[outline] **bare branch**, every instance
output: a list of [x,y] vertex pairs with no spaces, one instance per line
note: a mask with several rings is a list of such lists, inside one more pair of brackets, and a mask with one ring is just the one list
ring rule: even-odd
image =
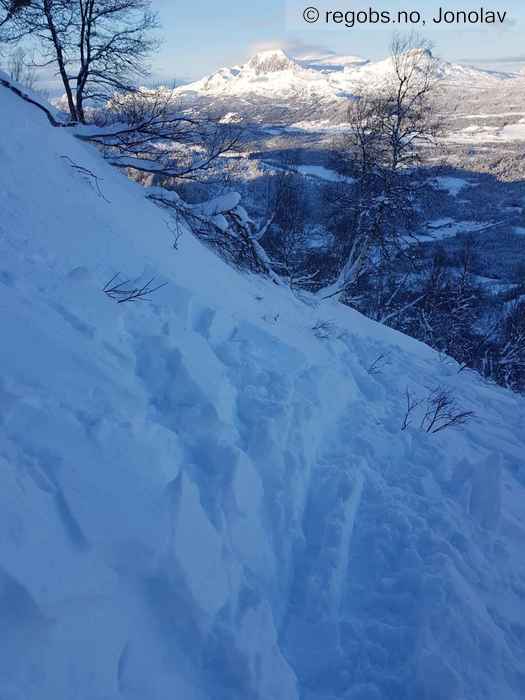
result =
[[62,155],[61,158],[65,160],[72,168],[90,182],[90,184],[94,184],[97,193],[99,197],[103,199],[109,204],[110,202],[104,195],[101,189],[100,184],[101,179],[90,170],[84,167],[79,165],[73,161],[70,157],[66,155]]
[[406,408],[401,427],[401,431],[405,430],[410,426],[414,412],[421,403],[421,401],[414,398],[407,386],[405,392]]
[[129,286],[134,284],[131,280],[127,279],[119,281],[120,273],[116,273],[105,285],[102,291],[110,298],[114,300],[118,303],[123,303],[131,301],[141,301],[147,298],[152,294],[168,284],[167,282],[152,287],[155,277],[152,278],[140,287]]

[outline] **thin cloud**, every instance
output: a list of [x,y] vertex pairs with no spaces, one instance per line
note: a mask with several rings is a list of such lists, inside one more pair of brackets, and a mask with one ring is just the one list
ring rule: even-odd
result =
[[331,56],[337,55],[337,52],[321,44],[309,43],[296,39],[280,41],[279,40],[262,42],[255,44],[250,47],[250,56],[261,51],[275,49],[281,49],[288,55],[298,59],[305,58],[325,58]]
[[315,57],[317,58],[333,56],[337,55],[337,52],[321,44],[311,43],[304,42],[300,40],[289,40],[282,47],[285,52],[297,58],[302,58]]
[[487,57],[465,58],[459,59],[460,62],[469,63],[495,64],[504,63],[525,63],[525,56],[502,56],[504,57],[488,58]]

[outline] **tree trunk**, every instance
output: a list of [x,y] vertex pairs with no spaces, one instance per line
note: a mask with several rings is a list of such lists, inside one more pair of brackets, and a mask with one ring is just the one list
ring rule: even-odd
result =
[[57,63],[59,68],[59,72],[65,89],[71,118],[73,121],[77,121],[78,118],[72,92],[66,70],[63,49],[55,25],[49,1],[47,0],[44,4],[44,11],[49,31],[50,31],[57,58]]

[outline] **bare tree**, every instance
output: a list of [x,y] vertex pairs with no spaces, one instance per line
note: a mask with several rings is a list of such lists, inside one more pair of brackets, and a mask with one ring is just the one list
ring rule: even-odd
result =
[[418,185],[413,169],[421,162],[423,149],[432,141],[439,130],[439,121],[435,118],[432,101],[436,80],[436,59],[432,56],[429,45],[417,36],[412,35],[405,39],[395,36],[391,49],[391,69],[382,86],[373,92],[367,91],[351,102],[347,113],[348,131],[340,147],[347,153],[348,173],[354,182],[341,186],[341,193],[336,206],[342,211],[346,231],[339,241],[341,266],[336,280],[324,293],[325,297],[347,292],[368,271],[379,251],[383,257],[393,255],[393,251],[403,251],[404,235],[409,232],[415,216],[413,191]]
[[280,275],[285,279],[292,290],[307,288],[315,284],[316,271],[310,272],[306,269],[306,253],[310,234],[307,222],[307,214],[308,198],[305,189],[304,178],[292,170],[285,170],[274,175],[271,179],[268,207],[271,213],[268,219],[267,232],[265,243],[268,251],[279,270]]
[[8,73],[11,79],[24,86],[30,89],[34,88],[37,81],[37,75],[32,60],[29,60],[27,52],[21,45],[11,52],[8,59],[7,68]]
[[104,129],[99,129],[91,134],[79,134],[78,138],[91,141],[102,147],[107,158],[113,165],[147,175],[153,176],[154,185],[170,180],[177,181],[201,178],[212,171],[220,157],[240,144],[243,134],[242,124],[223,123],[220,117],[186,110],[175,100],[171,91],[160,90],[141,90],[129,93],[115,95],[109,103],[109,110],[106,114],[107,122]]
[[393,173],[402,168],[411,167],[421,162],[422,151],[421,146],[432,142],[441,129],[441,124],[432,107],[432,101],[437,82],[437,60],[432,54],[430,44],[419,36],[413,34],[406,37],[395,36],[391,48],[391,57],[393,72],[393,78],[386,91],[387,108],[384,114],[384,130],[387,136],[388,146],[385,153],[388,170]]
[[19,12],[14,20],[19,35],[30,35],[38,42],[40,49],[38,64],[42,67],[55,65],[65,90],[71,119],[77,122],[77,114],[70,83],[69,69],[72,59],[70,55],[74,54],[76,10],[76,0],[33,0]]
[[84,102],[87,99],[98,101],[105,100],[115,91],[128,91],[133,87],[135,79],[147,75],[146,59],[156,47],[157,43],[152,37],[151,32],[158,27],[157,16],[151,11],[149,0],[78,0],[79,18],[79,62],[75,86],[77,115],[81,121],[85,121]]
[[272,262],[259,241],[260,233],[255,224],[240,205],[240,195],[232,193],[217,197],[199,204],[190,204],[182,200],[176,192],[160,188],[152,188],[147,197],[169,211],[173,217],[178,236],[185,225],[196,236],[226,260],[237,267],[267,276],[274,284],[281,285],[282,281],[274,269]]
[[503,324],[500,343],[495,359],[496,369],[495,373],[498,381],[508,388],[523,392],[525,388],[525,302],[516,302],[511,308]]
[[19,41],[25,37],[28,32],[20,26],[18,19],[23,14],[24,10],[30,6],[32,0],[0,0],[0,58],[2,57],[5,46]]
[[11,20],[15,19],[16,15],[24,8],[28,7],[31,3],[31,0],[0,0],[0,27],[7,25]]
[[431,391],[426,400],[426,409],[421,421],[420,427],[428,433],[436,433],[450,427],[457,427],[464,424],[475,415],[473,411],[467,411],[461,410],[451,390],[441,387],[437,387]]
[[156,15],[150,10],[150,0],[32,0],[30,4],[17,14],[16,21],[20,28],[38,40],[41,48],[41,65],[56,67],[63,84],[70,114],[72,120],[84,122],[86,118],[85,101],[104,101],[116,91],[127,91],[133,88],[137,79],[147,74],[147,59],[157,45],[151,33],[158,25]]
[[480,351],[482,340],[476,327],[485,294],[472,273],[472,262],[473,248],[471,242],[467,240],[458,260],[450,258],[443,249],[438,249],[425,269],[422,269],[418,282],[419,296],[408,317],[402,320],[396,327],[422,340],[440,352],[445,353],[458,361],[463,367],[472,365]]
[[445,387],[440,386],[431,390],[425,398],[416,398],[408,388],[405,392],[406,406],[401,427],[402,431],[406,430],[411,424],[417,410],[422,407],[423,412],[419,424],[419,428],[430,434],[434,434],[451,427],[457,427],[463,425],[476,415],[471,411],[466,411],[461,409],[452,391]]

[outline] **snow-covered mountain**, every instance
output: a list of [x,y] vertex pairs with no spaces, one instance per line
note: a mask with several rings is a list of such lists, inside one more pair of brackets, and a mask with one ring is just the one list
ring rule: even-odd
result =
[[[222,69],[202,79],[179,88],[179,93],[194,93],[201,96],[228,98],[256,97],[290,99],[298,97],[335,100],[353,93],[379,86],[392,69],[391,58],[375,62],[353,56],[341,56],[293,58],[280,49],[259,52],[243,65]],[[524,79],[520,74],[489,71],[439,60],[438,75],[445,84],[473,88],[489,87],[502,81]]]
[[[109,166],[95,148],[75,139],[73,129],[52,128],[42,111],[0,86],[0,306],[0,699],[5,700],[510,700],[522,700],[525,677],[525,535],[524,400],[465,371],[421,343],[379,325],[336,303],[297,298],[268,280],[234,271],[186,231],[174,251],[169,214],[145,198],[143,189]],[[407,417],[406,392],[422,401],[437,386],[454,390],[459,406],[477,415],[460,429],[426,432],[423,402]],[[155,279],[168,283],[143,304],[115,303],[102,289],[117,272],[129,279]]]

